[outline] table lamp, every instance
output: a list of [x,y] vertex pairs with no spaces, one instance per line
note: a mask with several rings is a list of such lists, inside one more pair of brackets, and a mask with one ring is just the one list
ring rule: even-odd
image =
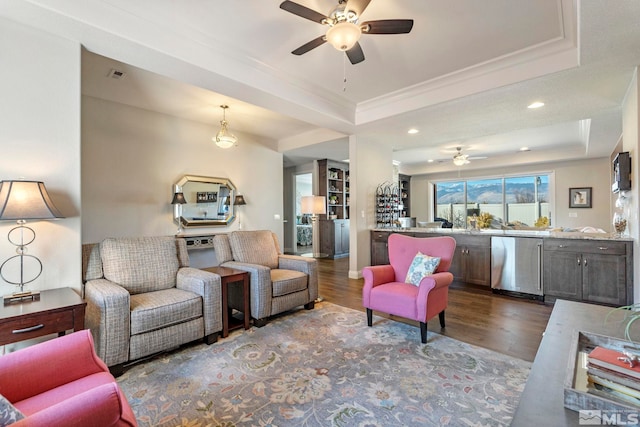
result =
[[301,212],[304,214],[310,214],[312,222],[312,244],[313,256],[317,258],[324,256],[317,251],[319,244],[319,235],[317,215],[322,214],[326,214],[326,200],[324,196],[303,196],[301,199]]
[[[25,253],[29,250],[25,247],[35,240],[36,234],[32,228],[25,226],[27,220],[46,220],[64,218],[52,202],[43,182],[35,181],[12,180],[8,181],[0,181],[0,220],[14,220],[19,225],[11,229],[8,234],[8,241],[16,246],[16,255],[9,258],[0,265],[0,276],[6,282],[18,286],[18,291],[3,298],[5,304],[28,299],[39,299],[39,291],[24,291],[25,284],[31,283],[39,277],[42,271],[42,262],[36,257]],[[30,260],[37,272],[34,277],[25,280],[24,268],[25,262]],[[19,261],[19,278],[7,277],[6,267]]]

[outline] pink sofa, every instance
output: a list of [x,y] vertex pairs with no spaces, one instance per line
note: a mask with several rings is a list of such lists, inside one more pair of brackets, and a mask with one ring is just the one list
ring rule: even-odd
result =
[[135,417],[126,399],[107,367],[96,355],[90,330],[82,330],[77,332],[16,351],[0,357],[0,393],[24,414],[25,418],[16,422],[12,426],[80,427],[125,426],[138,426]]
[[[390,265],[379,265],[364,268],[363,305],[366,309],[368,326],[372,326],[372,312],[375,310],[420,322],[421,342],[427,343],[427,321],[439,314],[441,328],[445,327],[444,312],[448,303],[448,289],[453,280],[453,275],[448,271],[455,251],[456,241],[448,236],[421,238],[413,237],[400,234],[391,234],[388,239],[388,248]],[[423,278],[417,286],[405,282],[406,276],[414,258],[419,251],[426,255],[441,258],[437,268],[433,274]]]

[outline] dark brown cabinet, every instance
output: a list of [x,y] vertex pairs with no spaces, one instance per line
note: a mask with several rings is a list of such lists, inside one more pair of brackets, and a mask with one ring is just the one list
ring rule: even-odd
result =
[[349,252],[349,220],[343,220],[320,220],[319,224],[320,238],[320,253],[325,254],[330,258],[338,258],[348,256]]
[[[474,236],[462,234],[446,234],[456,239],[456,250],[449,270],[454,276],[455,280],[486,286],[490,286],[490,271],[491,243],[490,236]],[[371,265],[383,265],[389,263],[387,242],[389,235],[393,233],[392,231],[371,231]],[[441,235],[436,233],[403,233],[401,234],[418,237],[435,237]]]
[[385,265],[389,264],[388,249],[388,238],[391,232],[383,231],[371,231],[371,265]]
[[549,239],[545,239],[544,243],[543,268],[543,285],[546,300],[551,301],[559,298],[598,303],[615,306],[631,304],[633,300],[632,275],[632,249],[631,242],[603,240]]
[[462,282],[485,286],[490,286],[491,240],[491,236],[479,236],[461,234],[452,236],[456,241],[456,248],[452,262],[449,271],[454,275],[454,279]]

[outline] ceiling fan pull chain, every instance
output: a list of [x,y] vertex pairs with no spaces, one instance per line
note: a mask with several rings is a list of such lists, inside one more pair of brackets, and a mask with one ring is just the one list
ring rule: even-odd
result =
[[346,54],[341,56],[343,56],[343,92],[346,92],[347,86],[346,88],[347,83],[346,70],[346,58],[347,58]]

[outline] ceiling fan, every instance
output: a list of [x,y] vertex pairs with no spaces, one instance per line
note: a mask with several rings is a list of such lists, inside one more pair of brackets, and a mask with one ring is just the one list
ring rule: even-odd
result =
[[362,34],[405,34],[411,31],[413,24],[413,19],[395,19],[370,21],[359,23],[359,18],[372,0],[339,0],[337,5],[327,16],[292,1],[286,0],[280,4],[280,8],[301,17],[329,27],[325,34],[295,49],[292,53],[296,55],[301,55],[327,42],[333,45],[337,50],[344,51],[352,64],[360,63],[365,59],[363,51],[358,41]]
[[453,157],[453,161],[454,165],[458,166],[462,166],[470,163],[470,160],[474,160],[485,159],[488,157],[484,156],[470,157],[470,156],[466,154],[462,154],[462,147],[456,147],[456,152]]
[[457,147],[457,152],[453,157],[453,163],[457,166],[461,166],[471,163],[468,159],[469,156],[465,154],[462,154],[461,149],[461,147]]

